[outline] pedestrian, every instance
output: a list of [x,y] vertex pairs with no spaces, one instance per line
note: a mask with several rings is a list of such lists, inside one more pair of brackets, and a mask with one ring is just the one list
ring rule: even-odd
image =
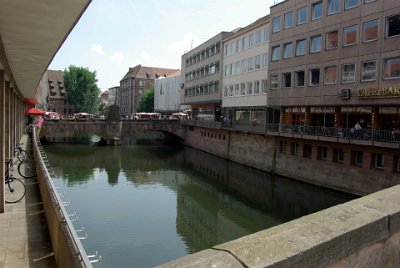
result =
[[354,126],[354,133],[356,138],[359,138],[360,134],[360,132],[362,128],[358,121],[357,121],[355,125]]
[[37,130],[38,130],[37,133],[38,131],[37,135],[39,136],[40,131],[42,127],[43,121],[44,123],[44,119],[40,114],[36,120]]

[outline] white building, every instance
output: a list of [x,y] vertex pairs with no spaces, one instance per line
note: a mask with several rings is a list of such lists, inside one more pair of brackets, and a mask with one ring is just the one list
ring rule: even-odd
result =
[[181,80],[180,70],[169,77],[163,77],[156,79],[154,87],[154,108],[155,112],[166,113],[170,113],[174,112],[183,111],[191,106],[185,105],[180,105]]
[[224,63],[222,104],[225,124],[230,124],[235,127],[240,128],[256,128],[264,129],[266,122],[267,93],[268,77],[269,51],[269,35],[270,31],[269,24],[269,14],[259,19],[253,23],[237,31],[234,36],[227,38],[223,40],[224,50],[224,54],[223,61]]

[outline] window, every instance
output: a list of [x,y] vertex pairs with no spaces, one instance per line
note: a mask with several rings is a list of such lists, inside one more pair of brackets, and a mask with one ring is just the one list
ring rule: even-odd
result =
[[368,61],[366,62],[362,62],[361,67],[361,81],[375,81],[376,79],[376,61]]
[[356,44],[357,40],[357,25],[351,25],[353,26],[345,27],[343,29],[343,45],[346,46],[352,45]]
[[281,29],[281,27],[280,16],[278,16],[272,19],[272,33],[275,33],[280,31]]
[[324,84],[335,84],[336,82],[336,76],[337,67],[335,66],[326,66],[324,69]]
[[386,37],[389,37],[396,36],[400,35],[400,14],[396,14],[398,15],[391,16],[387,18],[386,23]]
[[310,86],[314,86],[319,85],[320,77],[320,70],[318,69],[310,69],[309,72],[309,84]]
[[315,53],[321,51],[321,36],[319,35],[317,36],[315,36],[311,37],[310,46],[310,53]]
[[338,32],[336,29],[335,31],[327,32],[326,35],[326,50],[334,49],[337,48],[338,44]]
[[314,3],[312,6],[312,10],[311,19],[314,20],[318,19],[318,18],[322,17],[323,11],[323,5],[322,1],[320,2]]
[[284,29],[287,29],[293,27],[293,12],[289,12],[284,14]]
[[269,64],[269,57],[268,53],[263,53],[262,56],[261,68],[267,68]]
[[384,165],[383,162],[383,155],[379,153],[372,153],[371,156],[371,168],[381,170],[383,170]]
[[249,36],[248,48],[252,48],[254,44],[254,33],[250,33]]
[[253,71],[254,67],[254,62],[253,57],[249,57],[251,58],[248,58],[248,71]]
[[278,89],[279,83],[279,79],[278,74],[273,74],[270,76],[271,86],[270,84],[271,89]]
[[355,81],[355,64],[353,63],[351,64],[343,64],[342,67],[342,82],[345,83],[350,83]]
[[242,96],[246,94],[246,90],[245,83],[241,83],[240,85],[241,91],[240,90],[240,95],[242,95]]
[[246,36],[242,38],[242,50],[246,50],[247,49],[248,41],[247,36]]
[[344,161],[344,150],[341,148],[334,148],[333,153],[333,160],[334,162],[343,163]]
[[248,95],[252,95],[253,93],[253,83],[251,82],[247,82],[247,93]]
[[256,70],[260,69],[261,65],[260,59],[261,61],[261,57],[262,56],[258,55],[254,57],[255,66],[255,70]]
[[262,80],[261,83],[261,93],[267,93],[267,82],[269,81],[265,80]]
[[329,15],[334,14],[339,12],[339,0],[329,0],[328,3],[327,14]]
[[297,71],[294,73],[295,77],[295,87],[304,87],[305,81],[305,73],[302,69],[301,71]]
[[298,143],[291,143],[291,155],[297,155],[298,151]]
[[364,0],[364,2],[365,4],[370,3],[375,1],[377,0]]
[[384,78],[387,79],[400,78],[400,57],[393,57],[395,58],[390,58],[384,59],[384,68],[383,66],[384,72]]
[[318,160],[327,160],[328,151],[327,147],[323,146],[318,146]]
[[352,161],[351,159],[351,164],[355,166],[362,167],[363,165],[363,152],[359,151],[352,151],[351,153]]
[[300,25],[306,23],[307,19],[307,7],[302,7],[297,10],[297,25]]
[[290,72],[288,73],[283,73],[282,76],[282,87],[286,88],[290,88],[291,86],[291,74]]
[[254,82],[254,94],[259,94],[260,92],[260,82],[261,81],[257,80],[255,81]]
[[345,0],[345,9],[348,9],[358,6],[358,0]]
[[267,27],[263,29],[263,42],[268,42],[269,40],[269,27]]
[[261,29],[259,30],[257,30],[255,36],[255,45],[257,46],[261,44],[262,38],[262,33]]
[[280,58],[280,46],[276,46],[272,47],[272,56],[271,60],[274,61],[279,60]]
[[363,40],[364,42],[376,40],[378,39],[378,32],[379,20],[372,20],[374,21],[370,21],[363,23]]
[[296,45],[296,56],[298,56],[305,55],[306,51],[306,39],[301,39],[303,40],[297,40]]
[[312,158],[312,146],[308,144],[304,144],[303,147],[303,157],[306,158]]
[[288,58],[292,57],[293,53],[293,43],[288,43],[284,44],[284,51],[283,58]]

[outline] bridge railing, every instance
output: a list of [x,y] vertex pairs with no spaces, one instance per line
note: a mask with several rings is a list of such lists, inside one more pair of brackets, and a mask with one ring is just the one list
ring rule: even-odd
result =
[[92,267],[91,262],[83,247],[64,206],[65,202],[63,202],[52,180],[48,170],[49,163],[46,159],[45,153],[38,140],[36,138],[36,133],[34,130],[33,135],[33,147],[34,155],[37,165],[37,175],[39,187],[45,213],[55,260],[57,267]]

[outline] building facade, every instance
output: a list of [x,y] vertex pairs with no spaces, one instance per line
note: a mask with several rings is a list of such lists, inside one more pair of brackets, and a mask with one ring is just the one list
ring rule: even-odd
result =
[[306,159],[310,159],[310,168],[316,159],[331,172],[342,174],[338,178],[342,179],[343,174],[354,171],[368,178],[372,176],[386,176],[388,180],[397,177],[400,171],[400,156],[397,149],[400,136],[400,2],[388,0],[287,0],[271,7],[271,35],[268,104],[281,110],[277,151],[282,170],[288,171],[288,175],[297,174],[295,170],[289,174],[292,169],[301,169],[296,158],[301,157],[303,168],[307,166]]
[[117,105],[118,103],[117,104],[119,89],[121,87],[117,86],[115,87],[113,87],[108,89],[109,93],[109,97],[108,102],[110,106],[113,105]]
[[157,79],[155,82],[154,101],[154,111],[157,112],[167,114],[186,110],[191,107],[186,105],[181,105],[180,101],[180,97],[181,87],[180,89],[181,79],[180,70],[169,77]]
[[222,86],[223,90],[222,97],[223,117],[225,125],[231,125],[237,129],[238,128],[265,130],[266,125],[267,103],[268,70],[269,62],[269,37],[270,33],[269,22],[269,17],[268,15],[257,20],[253,23],[237,31],[234,36],[229,37],[223,40],[224,52],[223,60],[224,64],[223,71],[223,81]]
[[129,68],[129,70],[120,82],[120,85],[118,97],[118,104],[120,108],[120,114],[123,116],[128,116],[137,111],[141,95],[143,94],[145,90],[154,85],[156,79],[163,77],[168,77],[177,71],[177,69],[172,69],[153,67],[147,67],[139,65],[132,68]]
[[47,70],[42,77],[37,91],[39,95],[46,96],[46,99],[42,105],[42,107],[44,110],[58,113],[66,118],[73,115],[75,113],[75,109],[73,105],[68,102],[66,95],[66,91],[64,85],[64,72],[59,70]]
[[182,70],[181,85],[181,104],[190,105],[192,109],[192,118],[202,120],[221,120],[221,109],[222,99],[221,99],[223,55],[222,40],[233,35],[233,32],[222,32],[203,43],[197,47],[182,55],[181,70]]

